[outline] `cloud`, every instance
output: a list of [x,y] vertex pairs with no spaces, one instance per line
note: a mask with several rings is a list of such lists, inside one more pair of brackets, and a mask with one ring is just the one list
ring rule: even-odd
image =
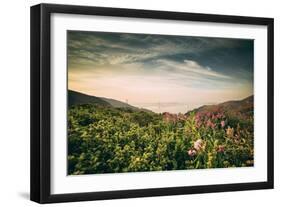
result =
[[201,65],[197,62],[192,60],[184,60],[183,63],[179,63],[174,61],[162,60],[158,60],[157,62],[162,64],[167,67],[172,68],[179,71],[186,72],[186,75],[195,76],[196,76],[199,78],[205,78],[203,77],[226,79],[232,79],[230,76],[224,75],[218,72],[213,71],[210,67],[205,67]]
[[[208,40],[208,38],[172,36],[154,35],[145,35],[109,33],[103,33],[77,32],[71,31],[68,35],[68,39],[69,57],[71,57],[70,66],[76,63],[78,59],[88,61],[92,60],[91,64],[94,66],[109,63],[116,64],[121,63],[138,62],[157,59],[164,56],[176,57],[179,54],[196,54],[208,50],[213,49],[219,45],[223,45],[222,40],[219,41],[215,40]],[[229,43],[225,44],[229,46]]]
[[217,102],[232,99],[237,99],[242,98],[253,93],[253,40],[247,40],[215,38],[137,34],[129,34],[98,32],[82,32],[70,31],[68,34],[68,70],[69,86],[71,89],[99,96],[103,96],[120,100],[128,99],[133,102],[155,102],[159,101],[186,102],[192,99],[195,103],[202,101],[206,103],[210,101]]

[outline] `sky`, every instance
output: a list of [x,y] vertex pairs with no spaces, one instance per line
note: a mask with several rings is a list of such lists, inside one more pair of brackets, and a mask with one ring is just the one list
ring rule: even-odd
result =
[[253,72],[254,64],[253,53],[254,40],[182,36],[118,33],[75,31],[68,31],[67,36],[68,76],[68,88],[76,91],[95,96],[111,98],[128,103],[135,106],[142,107],[158,112],[182,113],[202,105],[219,103],[230,100],[238,100],[253,95]]

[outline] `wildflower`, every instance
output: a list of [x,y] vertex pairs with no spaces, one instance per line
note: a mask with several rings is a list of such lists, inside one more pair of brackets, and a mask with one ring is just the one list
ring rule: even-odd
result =
[[195,123],[196,128],[200,128],[202,124],[200,121]]
[[224,128],[225,126],[225,121],[221,121],[221,127]]
[[218,113],[218,114],[215,116],[219,119],[224,117],[222,113]]
[[221,152],[220,153],[224,152],[225,149],[223,145],[219,145],[217,149],[217,152]]
[[215,127],[215,123],[213,123],[209,118],[206,125],[206,126],[211,128],[214,129]]
[[204,114],[201,113],[203,112],[197,112],[195,116],[196,116],[196,118],[200,119]]
[[203,147],[203,140],[202,139],[198,139],[195,143],[194,141],[194,148],[198,151],[202,149]]
[[202,123],[201,124],[200,116],[198,115],[195,116],[195,121],[196,127],[200,127]]
[[228,137],[232,138],[234,134],[234,129],[228,126],[227,130],[226,128],[226,133]]
[[192,157],[196,155],[196,150],[192,149],[191,149],[189,150],[188,151],[188,155]]

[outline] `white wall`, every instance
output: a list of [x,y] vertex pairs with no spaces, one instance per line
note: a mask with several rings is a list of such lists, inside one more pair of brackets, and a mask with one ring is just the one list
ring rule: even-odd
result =
[[[0,141],[0,206],[35,206],[36,204],[28,200],[29,194],[29,6],[39,3],[60,3],[131,8],[180,11],[190,12],[211,13],[238,15],[273,17],[275,18],[275,106],[281,104],[280,94],[281,84],[281,60],[276,57],[280,57],[281,18],[280,7],[277,1],[268,1],[235,0],[230,1],[220,0],[195,0],[197,1],[179,0],[163,1],[141,0],[137,1],[129,0],[95,0],[80,0],[36,1],[38,0],[24,1],[7,0],[1,2],[1,26],[0,51],[1,55],[0,66],[0,92],[1,96],[0,103]],[[146,206],[151,205],[158,206],[195,206],[238,206],[247,206],[262,205],[266,206],[270,203],[281,203],[281,188],[280,171],[281,165],[280,161],[281,155],[277,148],[281,143],[279,137],[281,135],[280,126],[280,107],[275,107],[275,189],[254,191],[205,194],[131,199],[74,203],[56,204],[52,206],[90,206],[94,205],[99,206]]]

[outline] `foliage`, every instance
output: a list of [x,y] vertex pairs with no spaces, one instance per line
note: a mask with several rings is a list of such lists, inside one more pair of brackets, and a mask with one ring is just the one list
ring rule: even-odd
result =
[[70,106],[68,113],[68,174],[86,174],[128,172],[169,170],[196,169],[238,167],[253,166],[253,153],[253,116],[241,119],[219,110],[205,113],[191,113],[185,117],[171,122],[163,119],[163,114],[158,114],[146,111],[135,111],[131,109],[121,108],[115,108],[92,104]]

